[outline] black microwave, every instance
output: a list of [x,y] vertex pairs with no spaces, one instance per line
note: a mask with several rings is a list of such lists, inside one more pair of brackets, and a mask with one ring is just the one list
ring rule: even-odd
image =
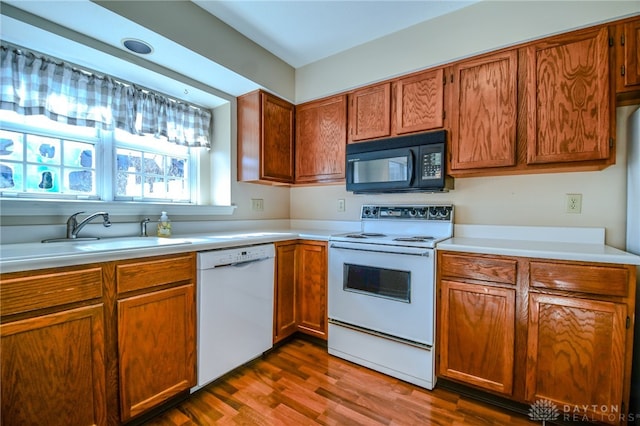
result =
[[346,152],[346,190],[356,193],[430,192],[442,192],[453,189],[453,178],[447,175],[446,164],[446,130],[402,136],[368,142],[355,143],[347,145]]

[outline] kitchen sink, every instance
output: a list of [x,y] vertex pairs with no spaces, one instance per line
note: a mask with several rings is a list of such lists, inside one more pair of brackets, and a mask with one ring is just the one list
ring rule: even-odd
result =
[[77,239],[59,240],[54,243],[24,243],[0,245],[0,259],[8,261],[13,260],[71,255],[83,253],[102,252],[148,248],[191,244],[190,240],[178,238],[138,237],[120,237],[116,238],[92,239]]
[[183,239],[176,239],[152,237],[131,237],[127,238],[114,238],[80,242],[76,244],[76,248],[81,251],[87,252],[96,251],[106,251],[153,247],[188,244],[192,244],[190,241]]

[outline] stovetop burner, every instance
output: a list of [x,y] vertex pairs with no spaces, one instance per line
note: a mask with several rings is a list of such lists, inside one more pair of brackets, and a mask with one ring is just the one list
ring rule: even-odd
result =
[[409,242],[421,242],[430,241],[434,239],[434,237],[430,236],[410,236],[406,237],[398,237],[393,239],[394,241]]
[[362,238],[360,239],[375,237],[386,237],[386,235],[381,233],[372,233],[362,232],[364,233],[360,233],[350,234],[346,235],[347,238]]

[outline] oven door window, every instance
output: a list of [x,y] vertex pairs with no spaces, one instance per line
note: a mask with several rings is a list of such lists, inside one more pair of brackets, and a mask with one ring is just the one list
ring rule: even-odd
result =
[[388,269],[375,267],[344,263],[344,278],[343,289],[346,291],[351,291],[408,303],[411,303],[411,273],[407,271]]

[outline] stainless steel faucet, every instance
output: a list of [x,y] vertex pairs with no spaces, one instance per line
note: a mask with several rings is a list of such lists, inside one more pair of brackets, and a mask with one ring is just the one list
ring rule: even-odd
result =
[[145,237],[147,237],[147,225],[150,221],[150,218],[146,217],[140,221],[140,236]]
[[111,225],[109,214],[106,212],[97,212],[90,215],[85,218],[85,219],[78,223],[76,216],[85,212],[81,211],[71,215],[67,221],[67,239],[76,239],[80,231],[85,225],[96,217],[101,216],[103,217],[103,225],[106,227],[110,227]]

